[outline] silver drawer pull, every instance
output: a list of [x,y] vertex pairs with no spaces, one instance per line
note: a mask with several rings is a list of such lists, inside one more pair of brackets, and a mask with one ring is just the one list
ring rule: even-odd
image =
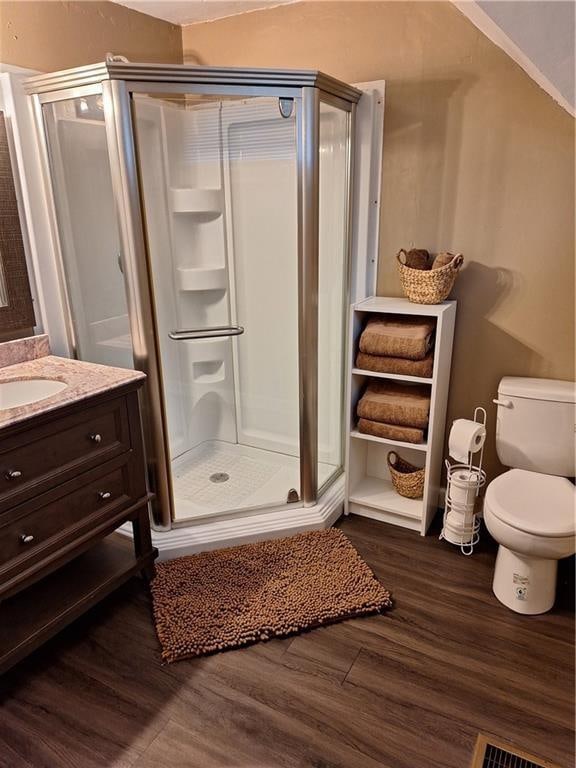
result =
[[90,442],[91,441],[98,444],[102,442],[102,436],[98,433],[93,433],[89,435]]
[[23,544],[28,544],[34,541],[34,536],[32,535],[27,534],[23,534],[18,538],[20,538],[20,542]]
[[18,470],[9,470],[9,471],[5,473],[5,478],[8,480],[12,480],[20,478],[22,476],[22,472]]
[[104,500],[110,499],[112,494],[110,493],[112,492],[104,491],[99,491],[98,494],[99,499]]

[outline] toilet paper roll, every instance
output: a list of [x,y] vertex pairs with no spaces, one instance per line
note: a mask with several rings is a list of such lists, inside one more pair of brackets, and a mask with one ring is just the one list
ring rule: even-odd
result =
[[449,455],[458,462],[468,462],[468,453],[474,453],[478,451],[483,447],[486,436],[485,426],[474,421],[465,419],[458,419],[453,422],[449,437]]
[[467,545],[471,544],[474,538],[474,518],[472,514],[466,515],[461,515],[451,511],[446,517],[442,533],[443,537],[451,543],[459,545]]
[[452,473],[450,480],[450,497],[453,503],[459,505],[470,506],[473,512],[476,499],[477,487],[478,489],[479,476],[477,472],[473,470],[462,469]]

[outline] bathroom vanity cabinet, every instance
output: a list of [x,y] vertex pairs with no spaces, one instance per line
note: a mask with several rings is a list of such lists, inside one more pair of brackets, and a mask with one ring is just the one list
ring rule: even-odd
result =
[[[146,476],[138,399],[138,390],[143,380],[138,380],[0,428],[0,674],[139,571],[150,579],[156,554],[151,544]],[[133,524],[133,540],[115,533],[115,528],[129,521]]]

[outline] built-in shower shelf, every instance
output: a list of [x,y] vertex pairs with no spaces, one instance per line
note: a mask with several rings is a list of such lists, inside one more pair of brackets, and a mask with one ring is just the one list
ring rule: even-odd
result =
[[222,290],[226,289],[227,285],[226,271],[225,267],[198,267],[196,268],[177,268],[177,274],[178,288],[182,291],[201,291]]
[[101,340],[100,340],[95,343],[99,346],[116,349],[132,350],[132,339],[130,333],[122,335]]
[[204,217],[214,218],[221,215],[223,207],[223,199],[222,190],[218,189],[202,188],[173,188],[170,190],[171,206],[173,213],[181,213],[198,214]]
[[187,357],[191,364],[213,362],[224,362],[230,346],[230,336],[210,339],[199,339],[183,341],[179,341],[178,344],[187,346]]

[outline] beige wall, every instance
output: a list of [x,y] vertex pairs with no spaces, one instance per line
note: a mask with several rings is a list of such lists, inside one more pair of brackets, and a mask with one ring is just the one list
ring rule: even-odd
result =
[[383,168],[383,187],[378,294],[400,295],[393,254],[403,245],[462,251],[467,261],[455,292],[459,304],[448,419],[470,416],[474,405],[484,405],[490,412],[491,439],[486,459],[491,473],[498,468],[494,450],[494,408],[491,404],[500,377],[506,374],[572,379],[574,372],[574,120],[448,2],[311,2],[272,9],[183,28],[184,61],[212,65],[318,68],[351,83],[384,78],[387,82]]
[[123,55],[134,61],[182,63],[182,41],[179,27],[110,2],[62,2],[56,0],[37,2],[0,2],[0,62],[42,71],[53,71],[103,61],[107,51]]

